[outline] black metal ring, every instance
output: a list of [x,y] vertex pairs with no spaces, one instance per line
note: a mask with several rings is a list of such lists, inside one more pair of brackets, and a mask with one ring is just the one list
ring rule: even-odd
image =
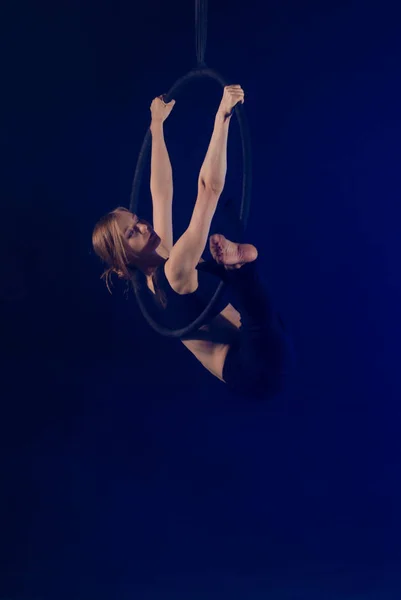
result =
[[[247,224],[249,213],[252,183],[251,164],[251,148],[248,128],[243,106],[239,103],[235,108],[235,112],[239,126],[242,144],[243,170],[242,193],[239,217],[245,230]],[[203,311],[194,321],[184,328],[177,330],[173,330],[159,325],[151,316],[146,308],[142,290],[134,286],[135,295],[142,313],[150,326],[160,334],[167,337],[180,338],[194,332],[207,322],[210,313],[215,305],[219,300],[224,290],[226,284],[222,280],[210,301]],[[133,180],[129,209],[133,213],[137,212],[138,201],[143,171],[151,149],[151,133],[149,128],[146,134],[140,151]],[[228,83],[214,70],[202,67],[198,67],[176,81],[164,98],[167,104],[171,99],[176,98],[182,88],[189,82],[195,79],[206,77],[216,80],[224,88]]]

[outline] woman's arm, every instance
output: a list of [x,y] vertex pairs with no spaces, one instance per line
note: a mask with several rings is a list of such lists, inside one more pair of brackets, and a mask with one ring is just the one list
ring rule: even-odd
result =
[[204,251],[209,234],[211,222],[215,213],[220,196],[224,187],[227,165],[227,147],[228,131],[231,113],[236,104],[244,101],[244,93],[240,86],[229,86],[224,89],[223,97],[215,119],[214,128],[206,156],[199,175],[198,184],[198,194],[190,223],[187,229],[174,245],[170,253],[169,264],[170,284],[172,280],[178,286],[185,283],[191,277]]
[[207,152],[199,176],[199,183],[204,186],[208,186],[220,192],[224,189],[227,166],[227,145],[229,125],[234,107],[239,102],[244,103],[244,93],[242,89],[239,85],[225,86],[223,97],[216,115],[214,124],[214,128]]
[[152,139],[151,168],[150,188],[153,200],[161,201],[165,203],[172,203],[173,193],[173,184],[172,169],[164,137],[164,128],[162,120],[152,120],[150,128]]
[[227,169],[227,145],[229,126],[231,117],[218,112],[215,118],[213,131],[207,152],[199,174],[198,185],[205,187],[209,187],[217,191],[221,192],[224,188]]
[[173,182],[172,169],[164,137],[164,129],[163,125],[164,121],[170,113],[174,105],[174,101],[166,104],[159,98],[155,98],[151,106],[152,118],[150,129],[152,140],[151,167],[150,188],[152,197],[153,213],[153,227],[161,239],[163,245],[169,250],[171,250],[173,243],[172,206],[173,194]]

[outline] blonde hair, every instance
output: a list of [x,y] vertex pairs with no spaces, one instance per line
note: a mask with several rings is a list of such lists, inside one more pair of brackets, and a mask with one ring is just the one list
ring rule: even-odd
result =
[[[137,277],[132,277],[139,269],[128,260],[123,241],[123,237],[118,226],[116,215],[120,212],[130,212],[126,207],[118,207],[113,210],[102,217],[95,225],[92,235],[92,244],[95,252],[108,266],[101,276],[105,283],[109,292],[111,293],[111,277],[114,273],[121,279],[131,280],[136,290],[140,287]],[[156,274],[154,273],[152,277],[157,298],[163,307],[166,308],[166,298],[163,292],[157,284]]]

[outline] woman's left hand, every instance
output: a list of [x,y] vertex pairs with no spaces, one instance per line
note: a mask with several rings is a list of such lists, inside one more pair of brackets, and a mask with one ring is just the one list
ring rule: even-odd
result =
[[175,100],[172,100],[168,103],[164,103],[163,96],[159,96],[154,99],[151,104],[150,108],[152,117],[152,121],[154,122],[158,121],[163,123],[167,118],[170,114],[175,104]]

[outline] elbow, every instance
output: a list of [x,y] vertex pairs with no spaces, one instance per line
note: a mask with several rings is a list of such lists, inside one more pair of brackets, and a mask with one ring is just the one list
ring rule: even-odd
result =
[[223,192],[225,181],[212,180],[205,178],[201,175],[199,178],[198,185],[199,189],[203,189],[204,191],[208,191],[213,193],[219,195]]

